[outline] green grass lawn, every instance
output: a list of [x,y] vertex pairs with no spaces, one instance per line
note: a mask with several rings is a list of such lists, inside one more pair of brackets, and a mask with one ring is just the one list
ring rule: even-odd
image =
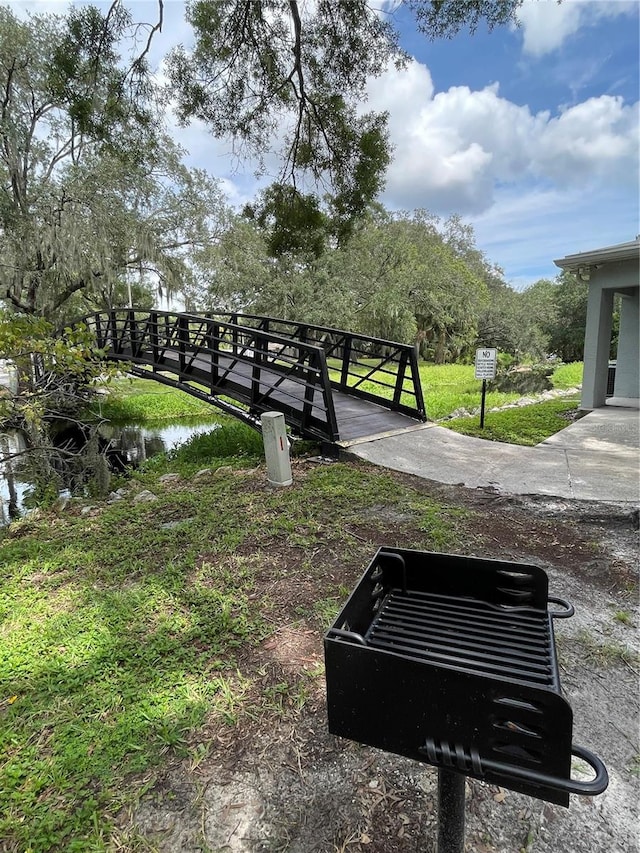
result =
[[[186,736],[212,711],[233,719],[234,649],[243,642],[259,642],[267,630],[260,614],[248,611],[247,596],[252,584],[240,566],[232,575],[214,565],[198,565],[197,552],[204,542],[196,525],[185,525],[179,533],[163,531],[156,518],[203,515],[200,500],[217,501],[226,488],[221,484],[207,495],[173,495],[171,501],[138,510],[123,506],[110,508],[99,521],[78,517],[56,523],[25,523],[26,535],[3,543],[0,582],[0,606],[3,623],[0,662],[0,753],[4,756],[0,773],[0,836],[16,851],[104,851],[110,819],[123,802],[122,786],[129,775],[153,767],[170,748],[182,755]],[[228,514],[217,512],[216,544],[228,547],[241,535],[235,532],[243,501],[228,501]],[[212,522],[201,527],[212,534]]]
[[[430,420],[439,420],[459,408],[472,409],[480,405],[482,382],[474,378],[474,365],[437,365],[420,363],[420,374],[427,413]],[[486,404],[488,408],[502,405],[517,400],[521,395],[517,393],[493,391],[489,389],[486,396]]]
[[[198,734],[206,720],[233,727],[243,715],[260,715],[273,706],[273,696],[257,688],[252,674],[239,668],[239,651],[247,652],[274,631],[276,604],[259,584],[282,580],[277,566],[283,550],[298,549],[302,556],[294,584],[317,582],[317,594],[286,617],[310,619],[320,629],[348,590],[329,576],[316,556],[319,541],[324,553],[339,555],[340,571],[360,575],[363,538],[382,506],[399,508],[412,527],[385,526],[387,543],[439,551],[457,547],[462,511],[437,503],[396,476],[341,463],[298,472],[292,489],[271,491],[247,471],[199,481],[189,479],[202,465],[231,464],[238,470],[262,461],[260,435],[233,420],[224,428],[193,439],[185,447],[151,460],[134,475],[134,483],[157,492],[158,500],[150,504],[114,503],[82,516],[79,506],[60,517],[44,514],[22,520],[0,533],[0,848],[8,853],[104,853],[113,849],[114,817],[145,790],[143,781],[167,755],[197,759],[208,747]],[[487,415],[483,433],[476,417],[447,422],[451,429],[496,440],[535,444],[567,424],[563,416],[576,402],[557,400]],[[118,380],[114,413],[172,419],[194,415],[200,401],[147,380]],[[473,379],[473,366],[422,366],[421,371],[432,418],[469,403],[479,405],[479,383]],[[168,488],[159,485],[159,476],[168,470],[182,473],[182,485]],[[571,386],[579,368],[569,364],[557,380]],[[368,526],[356,536],[349,531],[364,518]],[[305,685],[296,683],[290,689],[303,697]],[[488,397],[488,407],[511,395]]]
[[[481,431],[479,415],[444,421],[444,426],[460,433],[491,440],[524,445],[534,445],[567,426],[569,422],[567,414],[576,409],[579,400],[564,398],[560,400],[546,401],[530,406],[487,414],[485,418],[485,427]],[[474,410],[480,407],[482,382],[474,378],[475,365],[437,365],[424,363],[418,365],[427,413],[430,420],[441,420],[458,409]],[[550,377],[554,389],[562,390],[580,386],[582,379],[582,363],[560,364]],[[489,382],[485,404],[487,410],[512,403],[526,395],[516,392],[501,392],[492,390]],[[362,388],[379,393],[380,389],[373,384],[363,383]],[[412,398],[407,395],[402,399],[408,406],[413,404]]]
[[[135,379],[120,377],[108,385],[109,395],[94,406],[94,410],[113,422],[138,423],[165,421],[183,421],[188,418],[220,423],[225,427],[212,441],[219,443],[228,441],[231,448],[241,446],[245,438],[243,432],[238,445],[237,421],[220,413],[209,404],[176,389],[164,386],[152,380]],[[483,432],[479,427],[479,417],[463,418],[444,422],[445,426],[459,432],[489,439],[522,444],[535,444],[567,425],[567,421],[562,414],[576,407],[576,402],[564,400],[542,403],[522,410],[507,410],[487,415]],[[459,408],[470,410],[479,408],[481,400],[481,381],[474,379],[474,365],[437,365],[420,363],[419,370],[427,412],[430,420],[440,420]],[[578,386],[582,378],[582,363],[558,365],[551,378],[554,388],[566,389]],[[520,393],[491,391],[489,386],[486,397],[486,410],[513,402],[521,397]],[[360,387],[380,394],[380,386],[366,382]],[[413,398],[404,394],[404,403],[413,406]],[[375,362],[359,367],[363,371],[369,369]]]
[[[434,365],[421,363],[419,369],[429,419],[439,420],[459,408],[471,410],[479,406],[481,398],[481,381],[474,378],[474,365]],[[554,389],[563,390],[579,386],[582,381],[582,373],[583,363],[561,364],[555,369],[551,377],[551,382]],[[486,409],[494,408],[514,401],[525,395],[515,392],[503,392],[493,391],[489,382],[486,397]]]
[[563,398],[496,412],[486,412],[485,417],[484,429],[480,429],[480,415],[446,421],[443,425],[459,433],[489,440],[532,446],[537,444],[569,425],[571,421],[570,415],[577,409],[578,399]]
[[[475,369],[473,364],[466,365],[454,364],[438,365],[420,362],[419,372],[427,414],[430,420],[440,420],[460,408],[471,410],[480,406],[482,382],[474,378]],[[579,385],[582,380],[582,363],[557,366],[551,378],[553,388],[566,389]],[[513,402],[524,395],[517,392],[504,392],[492,390],[489,383],[486,398],[486,408],[492,408]],[[359,387],[364,390],[392,397],[392,389],[387,390],[376,383],[365,381]],[[401,401],[410,406],[416,405],[412,395],[404,394]],[[377,363],[371,359],[366,365],[359,368],[360,372],[370,368]],[[332,378],[338,379],[337,371],[330,371]],[[394,378],[386,376],[384,381],[392,383]],[[356,377],[351,377],[350,385],[357,381]]]
[[156,381],[123,376],[112,380],[105,388],[109,395],[100,398],[92,407],[93,412],[106,419],[118,423],[140,424],[152,421],[175,421],[187,418],[213,420],[223,416],[210,404],[177,389],[166,386]]
[[583,362],[572,362],[574,363],[561,364],[555,369],[551,378],[554,388],[559,389],[567,389],[581,386],[583,374]]
[[[157,479],[164,470],[187,472],[191,456],[139,471],[132,482],[155,490],[158,501],[135,505],[129,500],[101,506],[84,516],[78,504],[60,516],[43,514],[21,520],[0,533],[0,848],[8,853],[92,853],[128,849],[114,843],[115,816],[153,783],[153,769],[168,758],[201,759],[209,747],[203,724],[234,728],[242,717],[261,718],[289,702],[303,703],[309,680],[322,677],[321,670],[302,674],[289,684],[263,687],[264,673],[251,668],[252,650],[281,625],[304,619],[320,635],[362,568],[362,551],[373,553],[381,535],[391,544],[399,537],[409,547],[440,549],[456,545],[462,510],[439,504],[395,476],[356,465],[308,466],[298,469],[293,487],[283,490],[264,489],[265,469],[164,486]],[[351,533],[363,520],[370,532],[380,505],[400,508],[411,526],[384,533],[385,523],[376,532]],[[284,582],[291,584],[280,598],[272,597]],[[296,599],[298,589],[314,591]]]

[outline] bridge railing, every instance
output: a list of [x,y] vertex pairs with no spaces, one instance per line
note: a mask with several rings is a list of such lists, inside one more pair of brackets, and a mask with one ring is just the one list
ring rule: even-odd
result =
[[224,317],[238,326],[248,326],[281,335],[291,340],[314,344],[323,348],[328,364],[330,381],[333,388],[426,421],[426,412],[418,368],[416,351],[414,346],[337,329],[302,322],[290,321],[259,315],[231,312],[206,315],[212,317]]
[[[106,350],[109,358],[130,362],[137,366],[136,374],[141,375],[149,368],[163,381],[181,388],[188,384],[190,392],[194,394],[194,385],[204,389],[200,395],[217,404],[225,394],[248,407],[248,422],[255,422],[256,415],[274,409],[283,412],[288,420],[302,435],[315,436],[330,441],[338,440],[338,429],[325,352],[321,346],[301,340],[295,340],[255,326],[240,325],[227,319],[182,313],[122,309],[96,313],[83,320],[95,333],[98,346]],[[178,377],[174,382],[166,378],[167,372]]]

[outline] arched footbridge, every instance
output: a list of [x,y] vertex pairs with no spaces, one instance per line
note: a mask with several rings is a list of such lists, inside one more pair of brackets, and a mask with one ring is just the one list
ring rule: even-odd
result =
[[296,435],[335,444],[348,444],[368,436],[403,430],[427,420],[414,347],[331,328],[255,315],[234,313],[206,315],[125,309],[99,312],[84,318],[108,360],[118,361],[127,372],[179,388],[259,428],[259,416],[266,411],[280,411]]

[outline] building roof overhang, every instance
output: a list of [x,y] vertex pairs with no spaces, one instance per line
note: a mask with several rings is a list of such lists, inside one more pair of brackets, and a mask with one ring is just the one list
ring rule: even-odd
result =
[[640,237],[634,240],[585,252],[573,254],[553,261],[557,266],[563,269],[572,271],[580,268],[632,260],[640,261]]

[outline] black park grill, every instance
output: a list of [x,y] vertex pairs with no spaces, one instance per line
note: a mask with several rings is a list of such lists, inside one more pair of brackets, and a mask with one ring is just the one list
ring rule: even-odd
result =
[[[603,762],[590,751],[572,744],[573,713],[567,700],[562,697],[552,621],[573,615],[572,605],[548,594],[548,575],[539,567],[526,564],[401,549],[380,548],[324,638],[329,729],[330,733],[439,767],[439,853],[462,850],[464,827],[464,776],[468,776],[567,807],[570,793],[595,795],[605,790],[609,781]],[[585,760],[596,773],[589,781],[571,779],[572,756]],[[549,611],[549,602],[560,608]]]

